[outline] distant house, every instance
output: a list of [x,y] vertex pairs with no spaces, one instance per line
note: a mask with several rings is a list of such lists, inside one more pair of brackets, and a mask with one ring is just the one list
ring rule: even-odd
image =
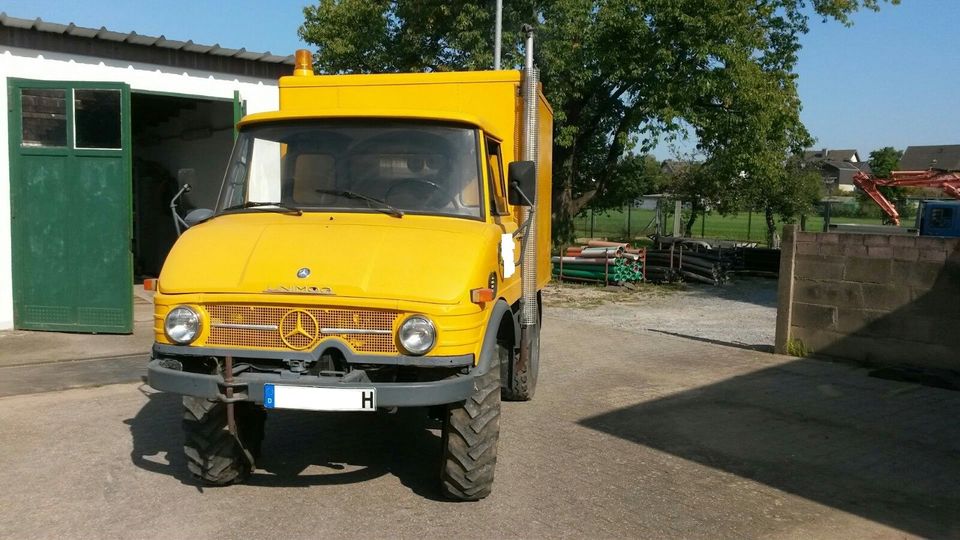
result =
[[930,146],[909,146],[904,153],[900,160],[900,170],[909,171],[919,171],[931,169],[951,172],[960,171],[960,144],[956,145]]
[[835,189],[842,192],[854,192],[853,176],[860,171],[869,172],[869,164],[861,160],[858,151],[854,149],[847,149],[833,150],[829,149],[803,151],[803,162],[806,167],[818,168],[827,189]]
[[672,177],[680,175],[687,172],[692,167],[699,164],[701,162],[689,160],[675,160],[669,159],[663,161],[661,164],[661,173]]

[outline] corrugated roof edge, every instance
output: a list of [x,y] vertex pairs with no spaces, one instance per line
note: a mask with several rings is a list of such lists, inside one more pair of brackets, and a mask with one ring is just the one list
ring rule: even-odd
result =
[[98,29],[81,27],[71,23],[66,25],[47,22],[39,18],[33,20],[10,17],[4,12],[0,12],[0,26],[58,34],[62,34],[89,39],[98,39],[106,41],[129,43],[135,45],[185,51],[224,57],[231,57],[260,62],[290,65],[294,65],[294,55],[282,56],[274,55],[269,52],[260,53],[248,51],[244,48],[238,49],[221,48],[218,44],[210,45],[195,44],[192,40],[185,41],[167,40],[163,35],[156,37],[131,32],[126,34],[109,30],[104,27]]

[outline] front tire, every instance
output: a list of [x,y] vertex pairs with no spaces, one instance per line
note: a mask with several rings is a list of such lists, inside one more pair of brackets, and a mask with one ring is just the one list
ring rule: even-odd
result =
[[265,412],[254,404],[242,402],[234,404],[238,435],[243,447],[229,431],[227,427],[226,404],[203,398],[183,396],[184,413],[182,425],[185,437],[184,450],[188,467],[194,477],[209,485],[221,486],[241,482],[247,478],[251,471],[251,464],[244,452],[244,447],[254,457],[258,457],[264,432]]
[[499,433],[499,421],[501,406],[500,361],[503,345],[498,343],[487,373],[477,378],[477,390],[466,401],[448,406],[442,430],[443,459],[441,473],[441,485],[443,493],[448,498],[464,501],[481,500],[490,494],[494,479]]

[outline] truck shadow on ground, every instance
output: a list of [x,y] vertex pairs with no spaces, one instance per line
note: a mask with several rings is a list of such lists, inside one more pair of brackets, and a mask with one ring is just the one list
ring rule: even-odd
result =
[[865,371],[812,360],[800,360],[584,419],[581,425],[774,487],[801,497],[924,537],[960,537],[960,425],[956,420],[960,407],[960,393],[868,378]]
[[[425,409],[401,409],[396,414],[376,413],[315,413],[296,411],[276,411],[268,414],[265,438],[257,468],[244,484],[267,487],[304,487],[365,482],[386,475],[395,475],[402,484],[421,497],[444,502],[439,490],[439,466],[441,455],[439,422],[429,419]],[[127,420],[133,441],[131,459],[134,465],[150,472],[169,475],[188,485],[204,489],[189,473],[183,453],[181,427],[181,399],[176,394],[145,393],[149,400],[132,419]]]

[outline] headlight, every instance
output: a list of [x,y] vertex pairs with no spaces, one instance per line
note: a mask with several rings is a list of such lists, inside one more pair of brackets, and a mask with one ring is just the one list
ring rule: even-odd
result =
[[398,338],[401,345],[407,352],[413,355],[423,355],[434,347],[436,336],[436,331],[432,322],[424,316],[416,315],[409,318],[402,323],[398,332]]
[[166,335],[174,342],[180,344],[187,344],[193,341],[199,335],[201,324],[201,320],[199,314],[191,308],[184,306],[178,306],[171,310],[166,316],[164,326]]

